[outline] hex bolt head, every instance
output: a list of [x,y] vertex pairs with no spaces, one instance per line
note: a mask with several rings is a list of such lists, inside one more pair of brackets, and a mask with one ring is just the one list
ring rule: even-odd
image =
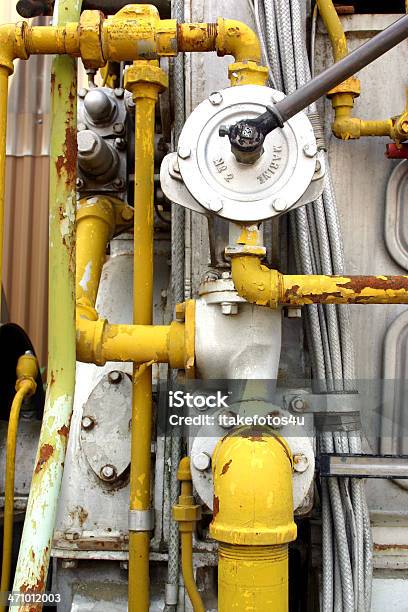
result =
[[110,384],[117,384],[121,382],[123,377],[123,376],[122,372],[116,370],[112,370],[114,371],[109,372],[108,377]]
[[294,468],[294,470],[299,473],[303,473],[307,470],[309,466],[309,462],[307,456],[302,453],[298,453],[293,456]]
[[78,132],[87,130],[87,125],[85,123],[81,122],[80,121],[77,125],[77,130]]
[[108,465],[103,466],[100,471],[100,476],[102,480],[107,481],[111,481],[115,479],[117,474],[116,469],[114,466],[108,464]]
[[193,456],[193,465],[197,470],[201,471],[205,471],[210,467],[211,463],[211,458],[208,453],[207,453],[203,451]]
[[114,91],[114,95],[118,98],[123,98],[124,94],[124,89],[122,88],[115,88]]
[[177,151],[178,155],[181,159],[186,159],[190,157],[191,153],[191,149],[188,147],[184,145],[185,146],[181,145],[183,146],[179,146]]
[[302,412],[306,410],[307,406],[307,404],[303,398],[299,396],[297,396],[292,399],[290,403],[290,407],[292,411],[297,412]]
[[97,135],[93,131],[86,130],[78,132],[77,137],[78,151],[79,155],[90,155],[94,152],[96,148],[98,143],[97,139],[98,139]]
[[78,97],[82,99],[87,95],[88,91],[86,88],[80,88],[78,92]]
[[83,417],[81,421],[81,425],[82,429],[86,430],[90,430],[94,427],[95,423],[95,420],[91,417],[87,415]]
[[223,100],[222,94],[218,91],[217,91],[210,93],[209,99],[210,103],[215,106],[221,104]]
[[84,105],[87,116],[96,124],[108,122],[112,117],[116,107],[115,103],[103,89],[98,87],[90,90],[87,94],[84,100]]
[[238,312],[238,304],[234,302],[222,302],[221,305],[221,311],[223,315],[236,315]]
[[77,189],[81,189],[84,185],[84,181],[80,178],[78,177],[76,180],[76,185]]
[[221,278],[224,279],[230,279],[231,277],[231,272],[229,271],[223,271],[221,274]]
[[309,143],[311,144],[307,144],[303,147],[303,151],[306,157],[313,158],[317,153],[317,147],[315,143]]
[[116,134],[122,134],[124,131],[124,124],[122,123],[114,123],[113,126],[113,132]]
[[275,211],[277,212],[281,212],[285,211],[288,207],[288,202],[282,198],[277,198],[273,201],[272,205]]

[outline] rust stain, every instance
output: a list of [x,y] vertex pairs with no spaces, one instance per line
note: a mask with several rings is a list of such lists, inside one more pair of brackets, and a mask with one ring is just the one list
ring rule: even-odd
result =
[[408,544],[380,544],[374,543],[374,550],[379,551],[383,551],[402,550],[408,550]]
[[219,500],[218,496],[214,495],[213,500],[213,521],[219,512]]
[[53,385],[55,382],[55,377],[54,372],[55,371],[51,370],[50,375],[50,385]]
[[58,434],[64,437],[68,437],[69,431],[68,427],[64,424],[58,431]]
[[408,290],[408,278],[401,275],[396,275],[394,276],[386,276],[382,277],[376,276],[354,276],[349,278],[349,282],[341,285],[343,288],[352,289],[355,293],[361,293],[365,288],[380,290]]
[[42,468],[42,467],[48,460],[51,456],[53,454],[54,450],[53,446],[49,444],[44,444],[40,449],[39,454],[39,458],[35,469],[35,473],[39,473]]
[[88,516],[88,512],[81,506],[76,506],[69,514],[70,517],[75,523],[77,519],[81,528],[83,526]]
[[231,459],[226,463],[225,463],[223,467],[220,476],[225,475],[229,469],[231,462],[232,464],[232,459]]

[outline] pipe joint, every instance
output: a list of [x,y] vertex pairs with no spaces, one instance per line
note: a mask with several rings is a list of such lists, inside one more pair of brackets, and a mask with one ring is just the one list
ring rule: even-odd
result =
[[235,58],[236,62],[247,62],[251,61],[257,64],[261,63],[261,50],[259,40],[255,32],[248,26],[244,23],[240,21],[230,19],[218,18],[217,23],[216,52],[220,56],[231,55]]
[[132,92],[134,101],[139,98],[149,98],[156,101],[159,94],[168,87],[168,77],[164,71],[159,67],[158,62],[152,61],[145,61],[139,60],[128,67],[125,73],[124,81],[124,85],[126,89]]
[[29,55],[25,46],[25,38],[27,30],[29,27],[26,22],[22,22],[15,24],[6,24],[0,25],[0,67],[6,68],[10,76],[14,70],[13,60],[17,58],[24,59],[28,59]]
[[23,388],[25,389],[25,397],[29,397],[35,393],[37,388],[36,379],[38,375],[38,363],[36,358],[34,355],[26,354],[19,357],[16,370],[17,378],[15,389],[18,391]]

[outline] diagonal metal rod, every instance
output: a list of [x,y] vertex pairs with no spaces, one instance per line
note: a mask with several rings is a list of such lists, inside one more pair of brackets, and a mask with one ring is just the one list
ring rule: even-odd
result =
[[374,61],[408,37],[408,15],[405,15],[368,41],[315,77],[300,88],[276,104],[275,108],[279,113],[283,121],[286,121],[324,95],[331,89]]

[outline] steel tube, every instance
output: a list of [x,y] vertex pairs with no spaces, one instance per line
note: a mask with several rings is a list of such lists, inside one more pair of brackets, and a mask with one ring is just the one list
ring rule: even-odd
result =
[[8,83],[8,79],[10,72],[5,66],[0,66],[0,308],[1,310],[2,278],[3,246],[4,228],[5,189],[6,157],[6,140],[7,118]]
[[[55,520],[73,405],[75,382],[76,335],[75,324],[75,225],[76,203],[76,80],[77,68],[75,59],[65,56],[59,56],[53,59],[51,84],[52,115],[50,166],[49,221],[49,348],[47,391],[43,419],[14,582],[13,591],[18,592],[30,591],[43,592],[46,586]],[[54,19],[57,24],[79,20],[81,0],[60,0],[55,12]],[[42,610],[42,603],[34,604],[21,604],[18,609],[24,612]]]
[[360,70],[394,47],[408,37],[408,15],[405,15],[394,23],[339,61],[315,77],[303,86],[276,104],[275,108],[285,122],[327,93],[331,89],[353,75]]

